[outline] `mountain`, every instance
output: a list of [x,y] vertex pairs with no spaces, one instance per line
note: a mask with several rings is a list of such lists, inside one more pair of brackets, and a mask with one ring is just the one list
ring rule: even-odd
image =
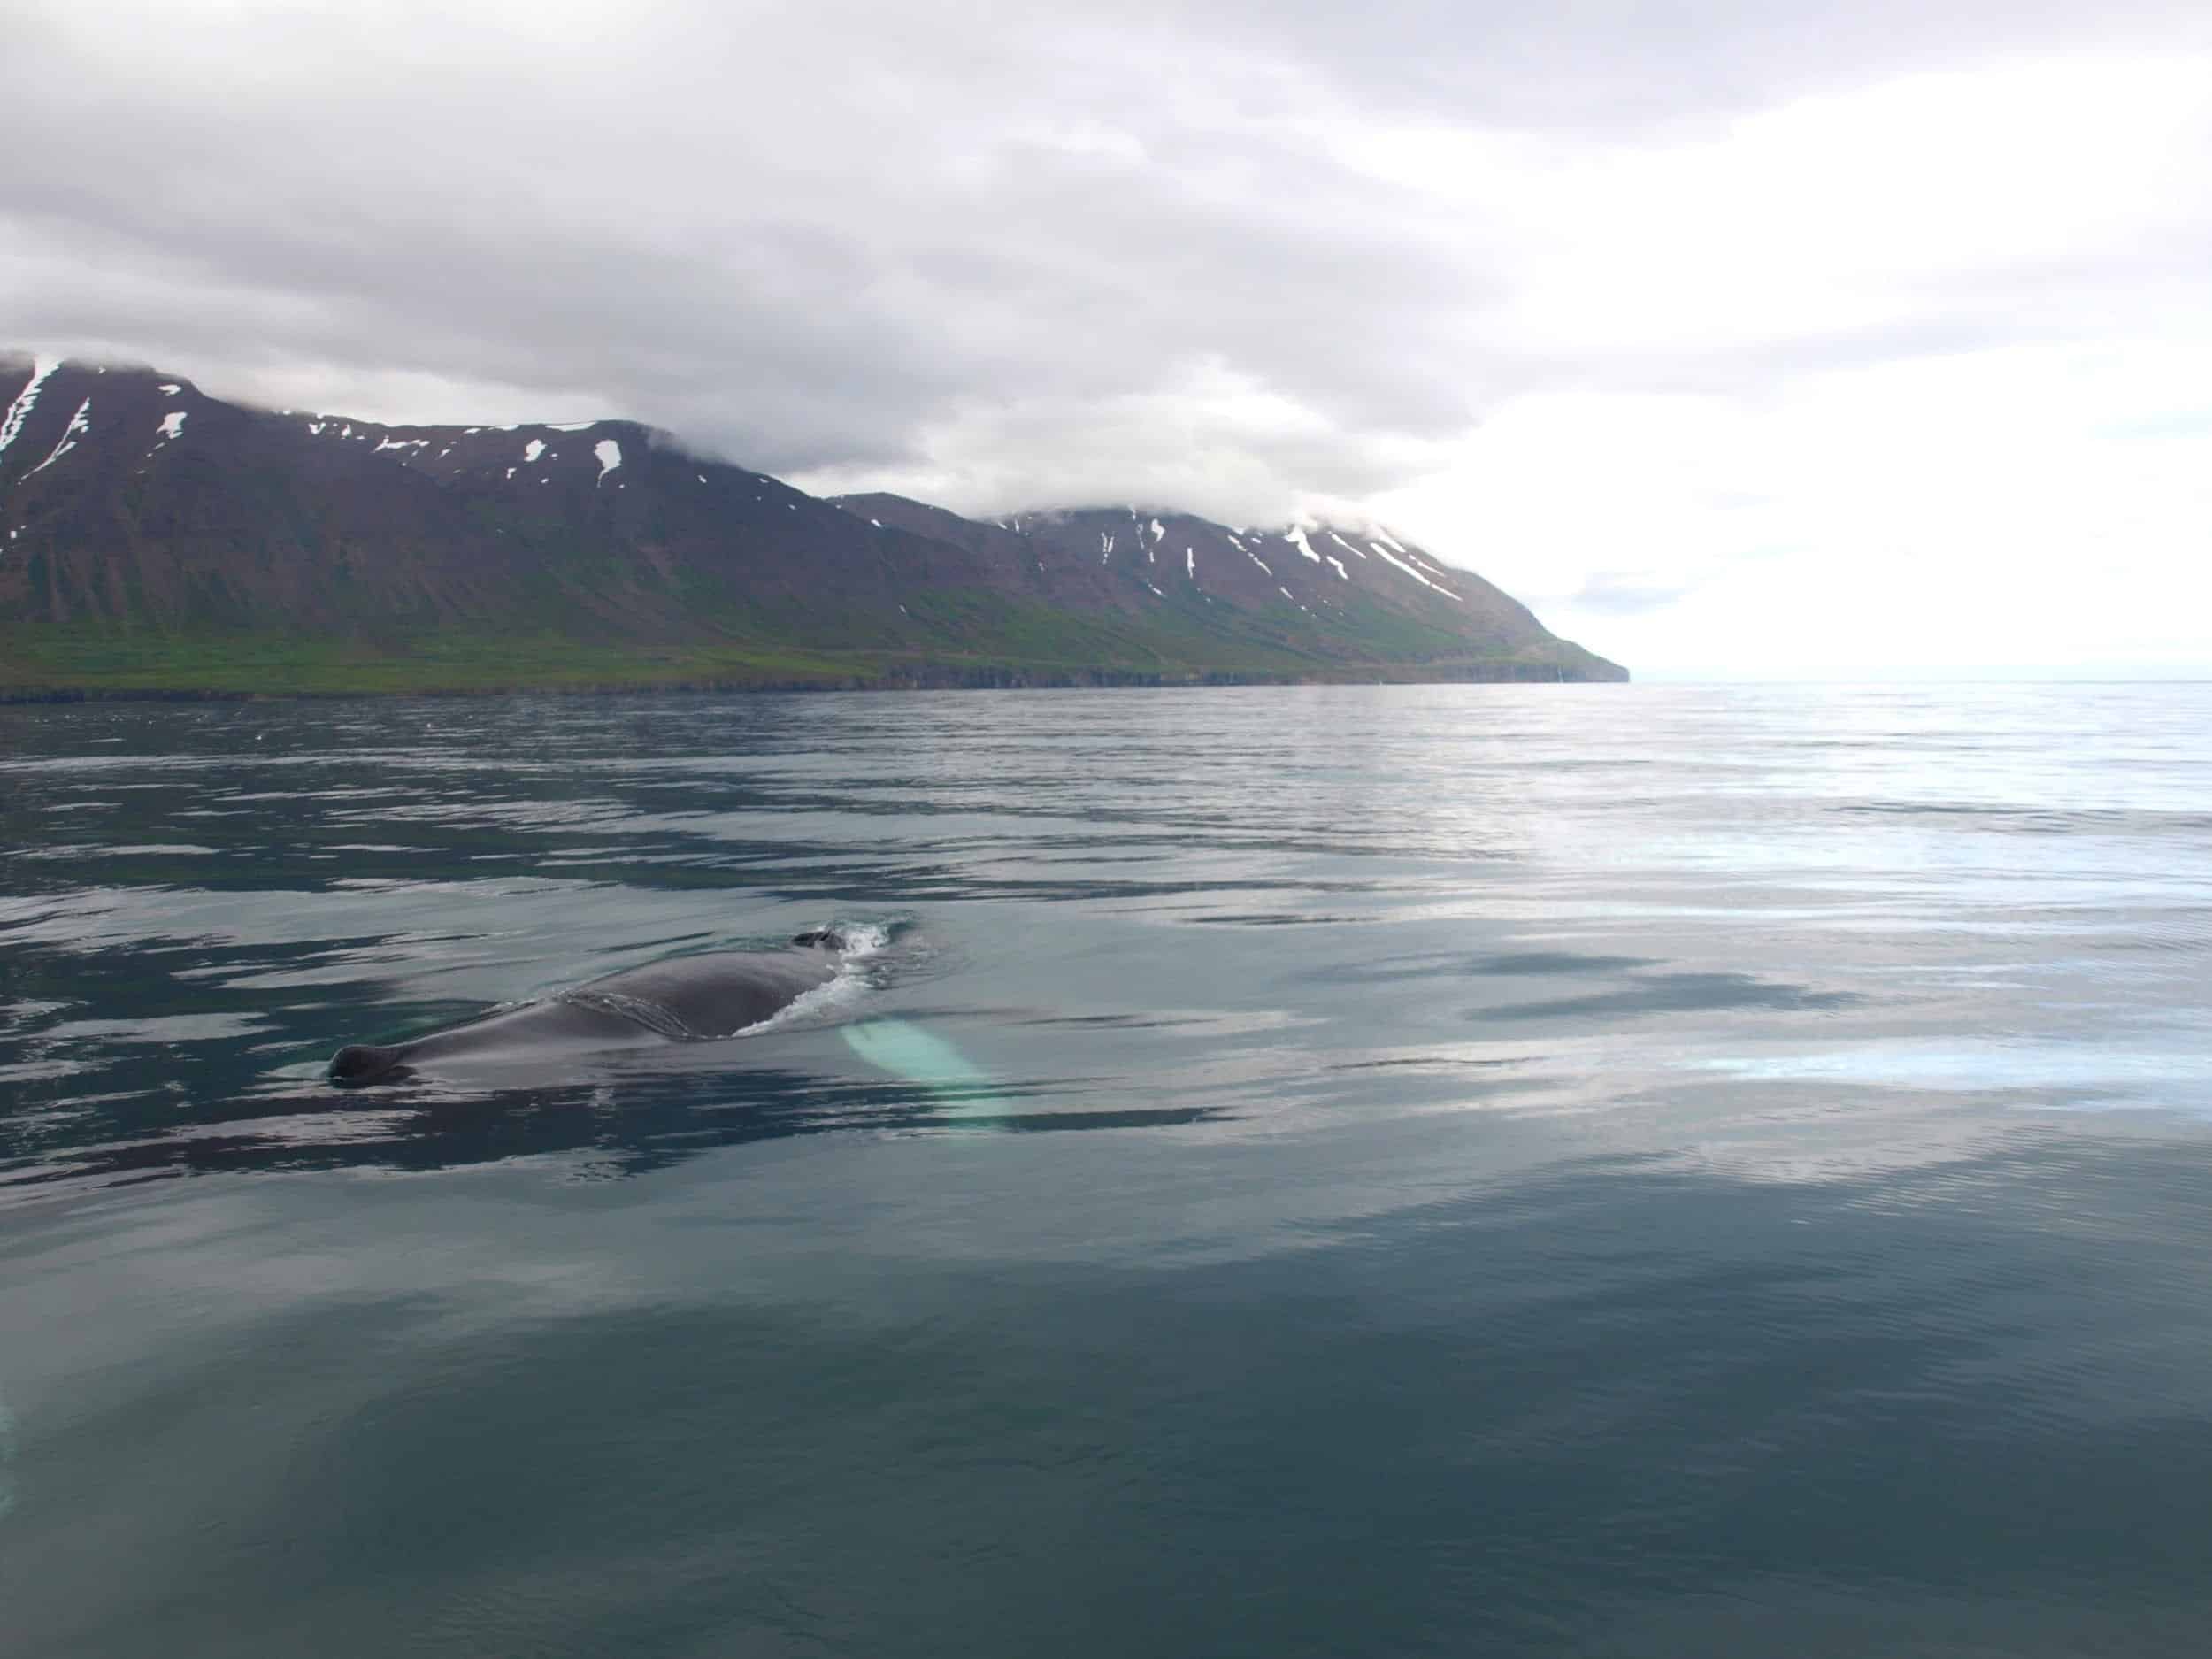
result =
[[1033,512],[979,526],[899,496],[836,497],[840,504],[880,523],[982,549],[987,543],[975,533],[996,530],[1041,567],[1085,572],[1135,612],[1156,614],[1158,603],[1214,622],[1220,606],[1289,646],[1348,660],[1429,661],[1466,655],[1471,644],[1485,654],[1545,656],[1563,647],[1528,610],[1471,572],[1448,568],[1379,528],[1342,529],[1313,520],[1261,530],[1226,526],[1188,514],[1134,507]]
[[663,685],[965,685],[1329,679],[1622,679],[1623,671],[1561,640],[1491,585],[1381,531],[1306,524],[1254,533],[1163,510],[1087,508],[983,523],[893,495],[817,499],[765,475],[690,456],[669,437],[629,422],[402,426],[227,403],[149,369],[0,357],[0,693],[324,691]]

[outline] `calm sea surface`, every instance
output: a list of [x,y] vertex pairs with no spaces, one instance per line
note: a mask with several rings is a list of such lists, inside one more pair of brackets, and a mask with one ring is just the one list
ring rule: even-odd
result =
[[[1913,688],[1409,687],[0,709],[0,1650],[27,1655],[2203,1655],[2212,1629],[2212,686]],[[327,1055],[677,953],[766,942],[826,923],[880,943],[827,998],[761,1035],[342,1095],[320,1080]]]

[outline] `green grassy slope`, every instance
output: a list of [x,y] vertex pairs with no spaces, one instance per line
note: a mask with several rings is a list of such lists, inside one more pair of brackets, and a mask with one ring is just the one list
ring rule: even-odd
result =
[[697,687],[848,687],[1223,681],[1533,679],[1581,676],[1593,658],[1567,644],[1500,657],[1467,657],[1459,642],[1420,630],[1390,641],[1398,660],[1350,661],[1236,618],[1222,624],[1165,608],[1155,618],[1091,619],[984,593],[950,591],[917,600],[910,615],[725,614],[687,640],[662,643],[609,643],[553,631],[380,630],[375,636],[334,637],[271,631],[24,625],[0,630],[0,697],[71,694],[258,695]]

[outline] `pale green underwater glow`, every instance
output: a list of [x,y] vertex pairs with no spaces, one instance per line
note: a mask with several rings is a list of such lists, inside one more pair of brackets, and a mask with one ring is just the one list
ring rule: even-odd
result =
[[866,1063],[930,1090],[951,1117],[987,1117],[999,1115],[1000,1106],[990,1091],[990,1079],[949,1042],[918,1025],[902,1020],[883,1018],[845,1026],[841,1033],[849,1047]]

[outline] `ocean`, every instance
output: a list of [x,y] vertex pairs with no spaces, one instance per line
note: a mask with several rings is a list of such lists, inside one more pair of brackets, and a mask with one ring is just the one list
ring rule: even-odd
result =
[[[2212,685],[1502,686],[51,706],[0,708],[0,1649],[27,1655],[2201,1655],[2212,1632]],[[772,943],[825,926],[861,945],[831,991],[748,1036],[562,1060],[534,1076],[333,1090],[327,1056],[679,953]]]

